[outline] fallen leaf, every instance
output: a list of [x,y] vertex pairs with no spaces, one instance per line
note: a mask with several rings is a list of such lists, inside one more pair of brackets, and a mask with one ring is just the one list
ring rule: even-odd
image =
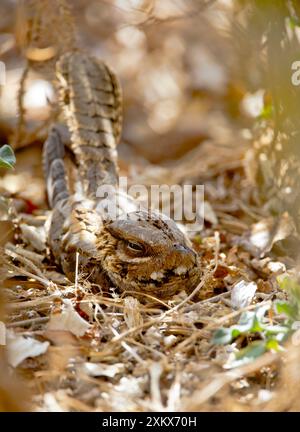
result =
[[251,302],[254,296],[257,289],[257,285],[253,282],[248,282],[243,280],[239,282],[232,288],[231,293],[231,302],[232,308],[237,309],[243,308],[249,305]]
[[284,263],[277,261],[271,261],[271,258],[267,257],[266,258],[260,259],[255,258],[251,260],[251,264],[255,270],[256,270],[260,273],[266,276],[268,276],[273,273],[276,274],[284,273],[286,271],[286,267]]
[[131,296],[129,296],[125,298],[124,305],[124,318],[127,325],[129,329],[132,328],[137,327],[143,324],[143,319],[140,312],[140,306],[141,306],[138,300]]
[[84,335],[89,329],[92,326],[82,318],[80,316],[74,309],[72,304],[70,300],[67,299],[63,301],[63,308],[61,313],[56,313],[52,314],[48,323],[47,328],[49,330],[58,330],[69,331],[75,335],[80,337]]
[[38,227],[32,226],[25,224],[20,224],[20,227],[24,240],[34,248],[35,250],[40,251],[44,251],[46,247],[46,238],[45,231],[43,227]]
[[124,371],[124,364],[122,363],[117,363],[110,365],[105,364],[101,363],[96,363],[86,362],[80,367],[81,371],[92,377],[103,376],[110,377],[108,378],[113,378],[115,375]]
[[267,266],[271,273],[284,273],[286,271],[286,267],[285,264],[277,261],[270,261]]
[[257,223],[252,226],[250,238],[250,243],[257,248],[260,253],[261,258],[262,257],[271,250],[274,244],[291,236],[296,234],[296,230],[294,221],[292,217],[285,211],[279,218],[268,218],[264,219]]
[[253,225],[251,230],[250,241],[252,244],[254,246],[261,251],[262,251],[266,248],[270,241],[273,218],[267,218]]
[[45,353],[47,350],[50,344],[48,341],[40,342],[31,337],[26,337],[17,335],[10,329],[7,333],[7,354],[8,362],[12,367],[16,367],[24,360],[29,357],[35,357]]

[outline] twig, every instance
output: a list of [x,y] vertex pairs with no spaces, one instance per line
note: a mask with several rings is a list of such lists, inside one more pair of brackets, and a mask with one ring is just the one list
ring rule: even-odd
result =
[[[144,360],[126,343],[127,342],[121,341],[121,344],[124,349],[129,352],[132,357],[136,359],[135,360],[142,364],[144,364]],[[116,329],[115,329],[109,324],[108,323],[109,321],[103,310],[100,305],[97,305],[96,308],[97,309],[99,310],[103,317],[105,322],[107,323],[109,328],[115,337],[119,337],[120,336]],[[99,324],[97,317],[96,316],[96,320],[98,323]]]
[[212,397],[226,385],[234,381],[252,373],[270,364],[279,359],[279,353],[266,353],[254,361],[250,363],[238,368],[221,374],[211,381],[207,386],[200,390],[195,391],[191,396],[183,401],[182,410],[188,409],[190,411],[195,410],[202,404]]
[[[136,352],[134,349],[129,346],[126,342],[122,341],[121,340],[121,345],[128,351],[135,360],[142,364],[146,363],[145,362]],[[116,338],[120,336],[116,329],[115,329],[111,326],[110,325],[110,329]]]
[[22,73],[22,75],[20,81],[19,89],[17,97],[18,109],[18,115],[19,113],[18,121],[15,134],[14,141],[15,146],[17,146],[24,131],[24,127],[25,121],[24,119],[26,111],[23,104],[23,100],[25,91],[25,84],[30,70],[28,62],[27,63]]
[[7,267],[14,270],[15,271],[19,274],[21,274],[38,281],[44,286],[47,288],[48,288],[51,286],[53,286],[53,282],[52,282],[47,279],[43,277],[40,277],[32,273],[31,273],[20,267],[18,267],[11,263],[7,262],[6,263]]
[[11,323],[7,323],[6,326],[8,328],[22,326],[22,327],[25,326],[33,324],[40,324],[49,321],[49,317],[38,317],[40,318],[35,318],[24,320],[18,321]]
[[34,263],[25,257],[19,254],[19,253],[8,248],[5,248],[5,253],[9,256],[16,259],[26,266],[27,267],[28,267],[36,273],[36,275],[38,275],[33,277],[37,278],[37,276],[41,279],[46,280],[47,280],[48,284],[49,282],[44,276],[42,272],[38,269]]
[[160,380],[163,369],[160,363],[154,362],[150,367],[150,388],[151,400],[155,411],[164,411],[164,409],[161,396],[160,385]]
[[159,351],[139,342],[135,340],[130,340],[127,342],[129,342],[146,350],[147,350],[153,354],[160,357],[164,360],[168,359],[167,358],[167,356]]
[[[144,323],[139,326],[133,327],[124,332],[123,333],[118,335],[117,338],[112,339],[111,343],[115,343],[120,341],[135,333],[150,327],[155,324],[156,324],[160,322],[169,315],[174,312],[180,307],[187,302],[183,301],[173,308],[163,313],[159,316],[151,319],[147,322]],[[188,298],[192,298],[204,285],[208,277],[212,270],[208,270],[204,276],[202,280]]]
[[34,262],[37,264],[41,265],[41,263],[44,258],[45,257],[41,255],[29,250],[25,249],[19,245],[17,246],[16,246],[11,243],[6,243],[6,250],[9,250],[17,254],[19,255],[17,256],[23,256],[32,262]]
[[78,288],[78,277],[79,261],[79,253],[77,250],[76,254],[76,258],[75,271],[75,295],[78,300],[80,298]]
[[7,309],[12,310],[19,310],[37,306],[46,303],[52,303],[53,300],[61,298],[58,295],[54,294],[52,295],[38,298],[34,300],[31,300],[22,302],[18,302],[8,303],[6,307]]
[[143,292],[130,290],[126,290],[123,294],[122,297],[126,295],[131,294],[140,296],[145,297],[159,303],[168,309],[171,309],[171,306],[170,306],[165,302],[163,300],[159,299],[158,298],[151,295]]
[[[209,324],[205,327],[204,328],[194,332],[190,337],[186,339],[180,344],[178,344],[174,351],[174,352],[178,352],[182,350],[185,346],[192,342],[193,342],[205,332],[209,330],[212,330],[217,328],[221,326],[226,322],[229,320],[234,318],[244,312],[247,311],[257,308],[259,306],[256,304],[252,305],[250,305],[233,312],[222,317],[212,323]],[[270,304],[272,303],[269,301],[264,301],[260,303],[259,304],[259,305]]]
[[184,312],[188,312],[196,310],[201,306],[208,303],[215,303],[224,298],[227,298],[231,294],[229,290],[228,292],[222,293],[210,298],[206,299],[205,299],[194,304],[186,307],[184,310]]

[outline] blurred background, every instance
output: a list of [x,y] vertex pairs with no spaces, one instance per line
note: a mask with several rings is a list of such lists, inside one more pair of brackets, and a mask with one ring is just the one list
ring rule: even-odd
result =
[[[40,152],[51,118],[51,108],[55,102],[55,91],[53,85],[54,62],[59,54],[68,50],[73,43],[89,53],[105,60],[117,73],[122,84],[124,100],[124,125],[119,151],[122,169],[134,169],[134,175],[145,172],[145,167],[151,164],[151,174],[158,176],[161,171],[154,169],[152,165],[183,166],[173,163],[189,155],[191,162],[183,173],[198,174],[206,169],[205,155],[209,153],[211,158],[218,157],[215,153],[207,150],[208,141],[221,146],[221,155],[232,158],[227,149],[234,146],[239,154],[243,152],[243,146],[251,136],[249,128],[260,111],[262,96],[255,93],[261,86],[261,75],[260,66],[250,54],[243,51],[239,40],[232,33],[232,24],[240,10],[230,1],[166,0],[162,2],[153,0],[117,0],[75,1],[69,2],[72,16],[69,20],[69,12],[62,1],[32,1],[20,2],[5,0],[1,2],[0,27],[0,56],[6,67],[6,84],[1,87],[0,112],[0,144],[9,143],[17,150],[17,169],[19,174],[25,170],[27,181],[31,180],[31,190],[23,193],[38,206],[43,205],[44,195],[40,169]],[[9,177],[4,186],[21,190],[17,180]],[[19,181],[24,187],[24,178],[20,177]],[[194,153],[205,143],[200,153]]]
[[[231,163],[236,160],[244,159],[246,147],[250,148],[245,165],[247,176],[260,188],[261,198],[268,200],[271,211],[279,211],[278,194],[285,207],[293,207],[290,189],[298,190],[297,146],[299,98],[299,89],[291,83],[291,64],[300,57],[299,40],[299,4],[292,0],[269,1],[193,0],[97,0],[68,2],[61,0],[22,1],[2,0],[0,7],[0,57],[6,68],[6,82],[1,87],[0,110],[0,144],[10,143],[18,153],[17,162],[18,176],[9,174],[0,184],[13,193],[18,192],[38,206],[43,206],[45,197],[40,168],[40,152],[55,108],[54,63],[60,54],[75,46],[105,60],[118,73],[124,93],[124,125],[119,151],[121,168],[134,175],[135,180],[151,181],[164,173],[157,165],[169,167],[174,176],[168,170],[163,181],[176,183],[187,177],[205,181],[205,174],[210,166]],[[282,166],[283,153],[285,160],[289,157],[289,179],[286,179],[286,163]],[[30,190],[22,190],[28,182],[32,182]]]

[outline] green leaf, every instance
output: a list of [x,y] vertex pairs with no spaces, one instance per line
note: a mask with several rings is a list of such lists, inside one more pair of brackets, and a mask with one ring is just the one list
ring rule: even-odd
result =
[[290,331],[288,327],[287,326],[279,325],[269,325],[265,327],[266,335],[268,336],[272,334],[281,334],[281,333],[285,334],[289,332]]
[[274,109],[272,104],[268,104],[264,106],[259,116],[259,119],[263,120],[267,120],[271,119],[274,113]]
[[248,331],[254,333],[263,331],[265,328],[265,326],[262,321],[263,321],[266,311],[270,309],[271,306],[267,304],[267,305],[258,306],[255,310],[256,311],[248,311],[243,313],[240,318],[238,325],[234,326],[234,327],[242,333],[244,333]]
[[251,330],[253,326],[255,318],[255,312],[245,311],[247,312],[242,313],[238,323],[237,325],[233,326],[234,328],[242,333],[244,333]]
[[249,363],[259,357],[267,351],[266,346],[266,342],[264,341],[255,341],[235,354],[235,360],[234,360],[227,365],[229,368],[233,368],[241,366],[245,364]]
[[288,277],[284,277],[283,279],[278,278],[279,286],[282,290],[289,292],[293,291],[300,292],[300,286],[297,282],[297,281]]
[[6,144],[0,148],[0,167],[9,168],[13,168],[16,162],[16,159],[14,153],[12,149],[9,145]]
[[246,347],[242,349],[238,352],[236,354],[236,358],[239,359],[249,358],[250,359],[254,359],[258,357],[263,353],[266,351],[266,346],[265,341],[255,341],[251,343]]
[[283,290],[284,290],[289,294],[290,298],[290,304],[296,308],[297,319],[299,319],[300,311],[300,286],[298,282],[294,279],[292,279],[288,277],[284,277],[283,279],[278,278],[279,287]]
[[288,318],[289,318],[293,320],[297,319],[297,309],[296,305],[292,305],[292,304],[285,301],[283,301],[277,300],[275,303],[275,311],[279,314],[283,314]]
[[266,313],[271,307],[271,304],[264,304],[266,305],[259,306],[259,307],[255,309],[256,316],[259,323],[262,323],[262,319],[263,320]]
[[259,307],[254,311],[247,311],[241,314],[238,324],[232,326],[228,328],[222,328],[217,330],[214,335],[212,341],[213,344],[229,344],[241,334],[254,333],[262,332],[265,330],[265,326],[261,322],[264,317],[265,313],[270,307],[270,305],[264,305]]
[[229,328],[220,328],[215,332],[213,336],[212,341],[213,344],[222,345],[229,344],[232,340],[233,339],[232,334],[232,330]]
[[264,331],[265,327],[263,326],[257,318],[256,316],[253,322],[253,325],[251,329],[251,332],[254,333],[258,333]]
[[271,339],[267,341],[266,345],[266,349],[268,350],[277,352],[284,351],[284,350],[280,345],[278,341],[274,339]]

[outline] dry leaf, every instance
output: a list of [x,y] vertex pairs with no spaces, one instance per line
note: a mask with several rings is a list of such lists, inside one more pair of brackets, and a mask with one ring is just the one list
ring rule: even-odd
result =
[[45,231],[43,227],[38,227],[32,226],[25,224],[20,224],[20,227],[24,240],[29,244],[36,250],[41,252],[45,250],[46,246],[46,236]]
[[29,357],[35,357],[45,353],[50,345],[48,341],[40,342],[31,337],[26,337],[17,335],[10,329],[7,333],[7,352],[8,362],[12,367],[16,367],[25,359]]
[[75,335],[80,337],[84,335],[89,329],[92,326],[84,320],[74,309],[72,304],[70,300],[63,300],[63,309],[60,313],[56,313],[52,314],[48,323],[47,328],[49,330],[58,330],[69,331]]
[[270,242],[272,225],[274,220],[272,219],[274,218],[266,218],[268,219],[264,219],[257,223],[252,226],[250,240],[253,246],[262,251],[265,250]]
[[140,304],[139,302],[136,298],[129,296],[125,298],[124,305],[124,318],[127,325],[129,329],[135,327],[137,327],[143,324],[143,320],[139,310],[140,308]]
[[259,251],[261,257],[266,253],[270,251],[275,243],[285,239],[292,235],[295,235],[297,231],[296,230],[294,221],[292,217],[286,212],[277,219],[272,218],[268,218],[264,219],[257,223],[253,225],[251,230],[250,241],[252,245],[256,247]]
[[231,293],[231,302],[232,308],[237,309],[243,308],[249,305],[251,302],[254,296],[257,289],[257,285],[253,282],[248,282],[243,280],[239,282],[232,288]]
[[86,362],[80,367],[81,371],[92,377],[105,376],[111,378],[112,378],[117,374],[123,372],[125,367],[123,363],[117,363],[110,365],[105,364],[101,363],[96,363]]

